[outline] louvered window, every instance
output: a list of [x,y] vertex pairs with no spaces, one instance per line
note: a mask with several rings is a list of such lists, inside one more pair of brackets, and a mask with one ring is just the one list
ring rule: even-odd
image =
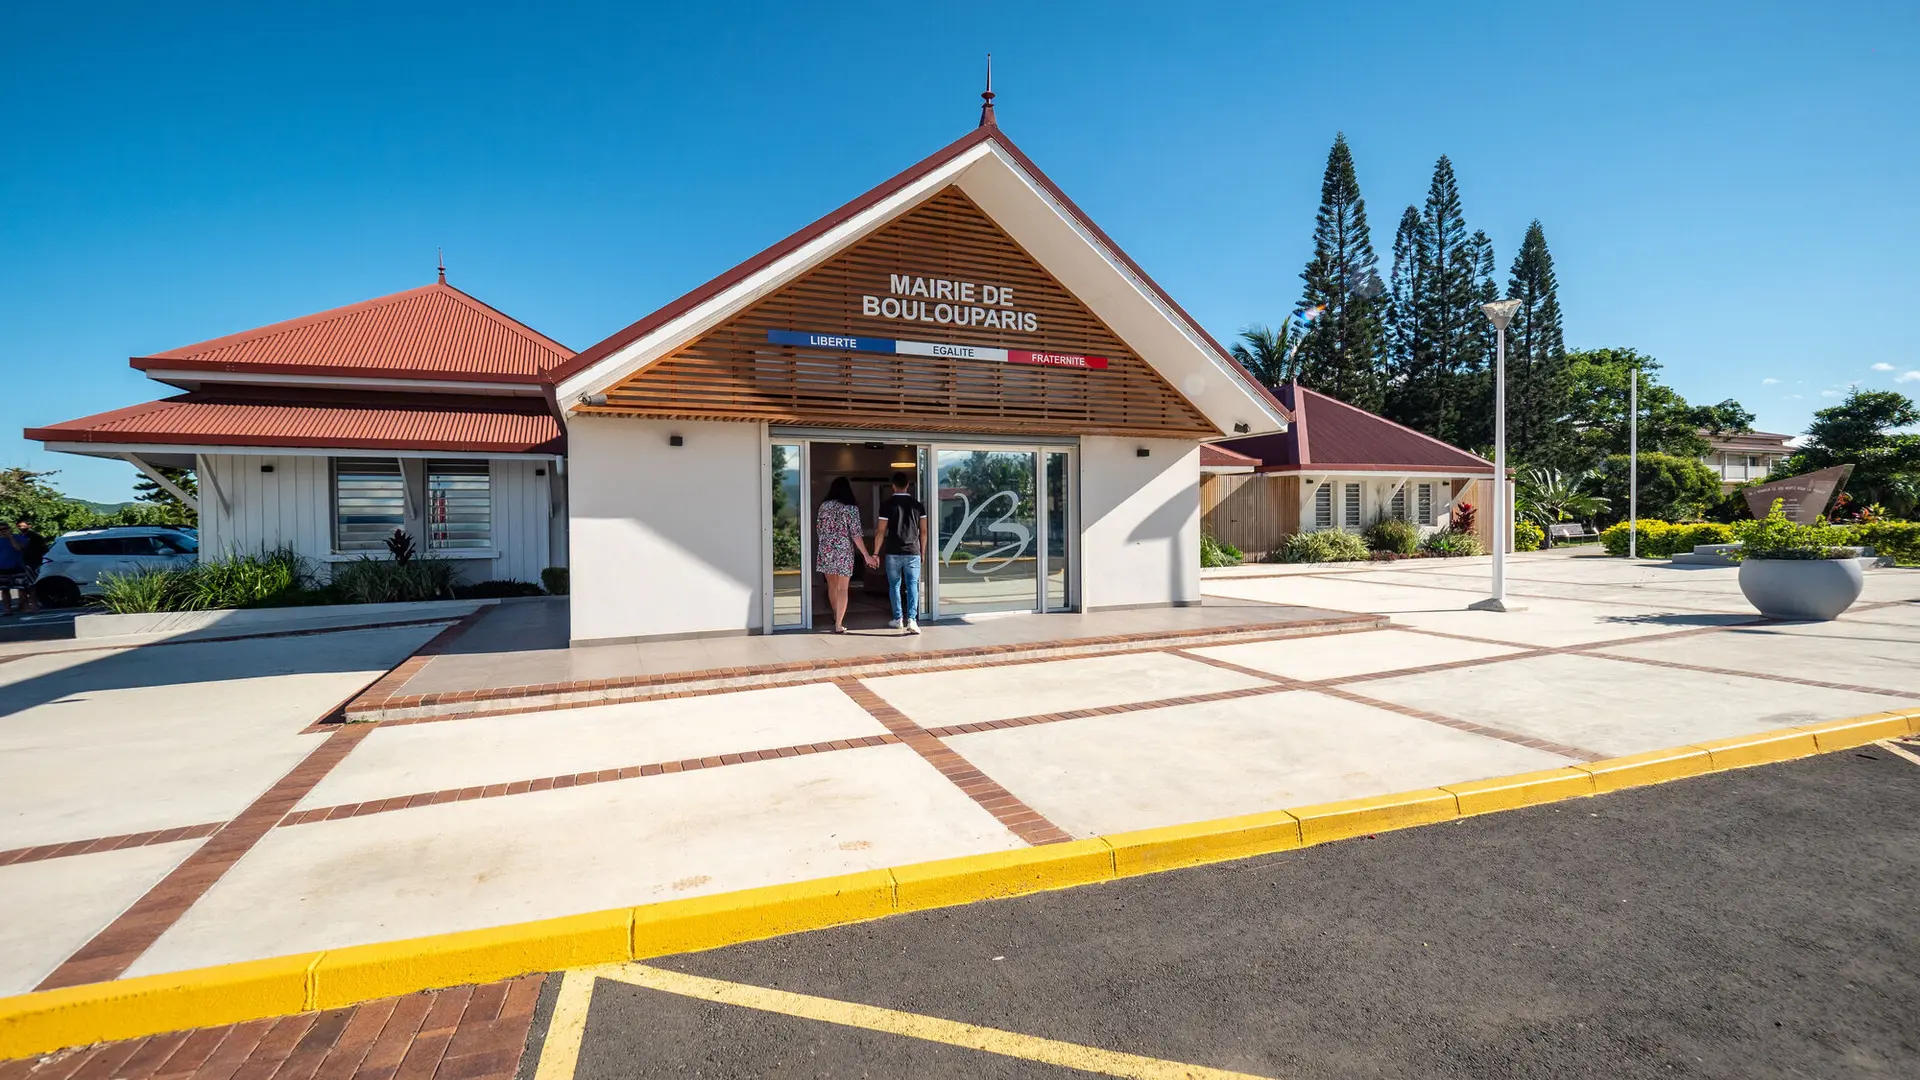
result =
[[491,483],[489,462],[484,461],[428,461],[427,466],[426,528],[429,550],[487,549],[491,547]]
[[1430,525],[1434,523],[1434,508],[1433,485],[1428,483],[1418,484],[1416,507],[1417,519],[1420,524]]
[[406,505],[404,479],[397,459],[333,459],[333,509],[334,551],[340,553],[374,553],[386,551],[385,541],[397,529],[404,528]]
[[1356,483],[1346,483],[1344,488],[1342,524],[1344,528],[1357,530],[1361,527],[1362,511],[1362,502],[1361,485]]
[[1404,485],[1395,488],[1390,503],[1389,516],[1396,519],[1406,519],[1406,490]]
[[1314,497],[1314,526],[1316,530],[1333,528],[1332,492],[1330,484],[1322,483],[1316,489]]

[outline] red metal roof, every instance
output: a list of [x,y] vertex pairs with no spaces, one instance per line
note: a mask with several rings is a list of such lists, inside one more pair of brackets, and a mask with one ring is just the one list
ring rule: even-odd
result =
[[382,378],[540,383],[574,355],[567,348],[455,288],[441,282],[144,357],[132,358],[132,367],[143,370],[203,370]]
[[1494,465],[1485,459],[1294,382],[1282,387],[1278,395],[1294,416],[1287,432],[1224,441],[1219,446],[1260,459],[1262,472],[1343,471],[1394,471],[1492,474]]
[[1224,446],[1209,443],[1200,445],[1200,464],[1202,468],[1215,467],[1256,467],[1262,464],[1260,459],[1237,452]]
[[562,363],[550,374],[554,382],[570,377],[701,304],[877,204],[983,142],[992,141],[1002,149],[1215,350],[1220,359],[1240,375],[1247,386],[1287,414],[1286,405],[1233,359],[1232,355],[1175,301],[992,122],[985,123],[886,181],[716,277]]
[[294,399],[244,394],[189,393],[23,432],[25,438],[39,441],[107,445],[172,445],[370,449],[557,454],[564,452],[564,437],[558,422],[541,398],[304,392]]

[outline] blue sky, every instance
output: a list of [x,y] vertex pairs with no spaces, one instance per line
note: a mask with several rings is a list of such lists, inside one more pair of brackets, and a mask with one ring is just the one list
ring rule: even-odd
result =
[[1296,302],[1327,147],[1337,129],[1348,133],[1384,265],[1400,210],[1422,197],[1439,153],[1455,161],[1469,224],[1493,236],[1503,276],[1529,219],[1541,218],[1556,260],[1571,346],[1631,345],[1664,361],[1669,381],[1692,401],[1742,400],[1764,429],[1796,432],[1850,382],[1920,392],[1920,355],[1911,336],[1920,251],[1920,7],[1909,3],[1541,5],[1381,3],[1371,5],[1037,4],[444,5],[14,5],[0,49],[0,464],[63,470],[58,482],[81,498],[127,498],[130,467],[41,451],[18,430],[160,396],[125,359],[428,282],[442,246],[453,283],[575,348],[583,348],[879,181],[973,126],[983,53],[994,52],[1000,124],[1073,198],[1218,337],[1283,316]]

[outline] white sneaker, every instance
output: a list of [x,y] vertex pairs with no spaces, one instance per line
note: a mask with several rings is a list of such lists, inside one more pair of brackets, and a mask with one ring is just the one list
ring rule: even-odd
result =
[[921,632],[916,620],[908,619],[905,625],[905,632],[909,635],[917,635]]
[[898,618],[889,619],[888,628],[899,629],[902,625],[902,620]]

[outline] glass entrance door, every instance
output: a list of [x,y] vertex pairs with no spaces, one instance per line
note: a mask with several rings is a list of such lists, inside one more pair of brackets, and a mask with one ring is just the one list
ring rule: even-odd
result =
[[938,507],[932,509],[937,521],[938,589],[937,614],[1036,609],[1041,607],[1039,595],[1043,549],[1039,546],[1041,527],[1038,517],[1036,452],[1028,450],[940,449],[935,452]]

